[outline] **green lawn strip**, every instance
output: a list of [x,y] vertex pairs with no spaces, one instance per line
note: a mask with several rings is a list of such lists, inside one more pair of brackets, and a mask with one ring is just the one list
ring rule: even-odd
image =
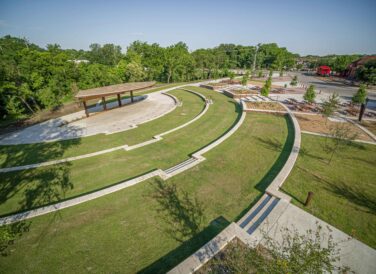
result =
[[178,126],[192,119],[200,113],[204,107],[204,101],[198,96],[189,92],[180,90],[175,90],[170,92],[173,95],[177,96],[178,99],[183,101],[183,105],[162,117],[140,125],[134,129],[108,135],[102,134],[87,137],[61,141],[44,143],[18,145],[0,146],[0,159],[1,167],[9,167],[30,164],[80,155],[127,144],[131,145],[152,139],[153,136]]
[[[345,150],[335,154],[331,163],[328,163],[329,155],[325,153],[322,146],[325,142],[325,138],[304,134],[302,136],[302,149],[295,167],[283,186],[283,190],[293,197],[293,203],[350,235],[351,235],[372,247],[376,249],[376,180],[376,145],[358,144],[352,146],[348,146]],[[308,191],[314,192],[314,197],[309,207],[304,207],[303,204],[306,198]]]
[[261,196],[265,188],[273,178],[269,176],[269,172],[276,173],[275,166],[280,166],[281,154],[286,158],[291,147],[286,148],[282,153],[278,147],[270,144],[285,144],[287,136],[287,119],[281,116],[249,113],[243,124],[237,132],[213,150],[203,155],[208,159],[195,167],[166,181],[166,185],[175,183],[180,191],[185,190],[192,200],[195,196],[204,208],[204,219],[198,235],[177,240],[171,234],[166,232],[167,224],[165,219],[158,210],[159,206],[152,197],[154,179],[86,203],[51,214],[32,219],[30,229],[9,249],[13,250],[9,256],[0,258],[0,263],[4,272],[55,273],[89,272],[100,273],[112,273],[116,272],[127,273],[164,273],[196,250],[213,237],[230,222],[238,220],[245,210]]
[[16,172],[0,173],[0,178],[3,183],[2,195],[0,197],[0,215],[32,208],[50,203],[65,198],[76,196],[132,178],[158,168],[165,169],[175,165],[187,159],[188,155],[217,139],[233,126],[236,121],[240,116],[238,104],[224,95],[209,90],[197,88],[202,94],[211,95],[214,101],[204,116],[188,126],[166,136],[159,142],[130,151],[120,150],[98,156],[57,165]]

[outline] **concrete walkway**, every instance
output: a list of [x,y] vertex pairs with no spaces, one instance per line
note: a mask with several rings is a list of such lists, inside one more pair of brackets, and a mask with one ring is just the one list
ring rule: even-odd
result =
[[[147,95],[135,97],[140,101],[120,108],[116,108],[85,118],[84,111],[78,112],[47,121],[4,136],[0,136],[0,145],[9,145],[37,143],[85,137],[102,133],[109,134],[130,129],[137,125],[165,114],[172,110],[175,106],[175,102],[171,97],[167,96],[160,92],[155,92]],[[91,112],[95,112],[103,107],[97,106],[91,109]],[[109,109],[113,105],[117,104],[117,102],[113,102],[108,104]],[[124,105],[130,99],[124,99],[123,101]]]

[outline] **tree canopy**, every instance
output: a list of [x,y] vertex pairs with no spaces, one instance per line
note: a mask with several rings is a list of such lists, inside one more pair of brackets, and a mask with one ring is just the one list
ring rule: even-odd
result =
[[[139,41],[135,41],[128,46],[124,54],[120,46],[112,44],[101,45],[97,43],[91,44],[88,50],[63,49],[57,44],[49,44],[44,48],[34,44],[23,38],[12,37],[8,35],[0,38],[0,114],[3,119],[17,119],[26,117],[42,109],[53,109],[60,106],[64,102],[72,100],[74,95],[78,90],[126,82],[155,80],[161,82],[173,82],[215,78],[232,75],[229,69],[240,68],[252,69],[256,47],[231,44],[223,44],[210,49],[200,49],[190,52],[187,45],[181,42],[165,47],[155,43],[151,44]],[[257,51],[256,69],[268,69],[281,70],[290,68],[294,66],[296,56],[285,49],[274,43],[261,45]]]

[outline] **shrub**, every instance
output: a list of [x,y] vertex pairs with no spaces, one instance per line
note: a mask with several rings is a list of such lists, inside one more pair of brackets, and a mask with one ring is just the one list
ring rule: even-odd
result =
[[361,104],[365,103],[367,96],[367,92],[364,84],[361,84],[360,87],[357,92],[352,98],[352,102],[355,103]]
[[314,86],[312,85],[311,84],[305,93],[303,97],[307,102],[312,103],[315,101],[316,94],[314,90]]

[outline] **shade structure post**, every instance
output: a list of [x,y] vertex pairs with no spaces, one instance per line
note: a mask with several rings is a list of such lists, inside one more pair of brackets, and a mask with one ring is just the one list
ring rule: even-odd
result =
[[133,91],[130,91],[131,97],[131,102],[133,103],[134,102]]
[[83,104],[84,108],[86,117],[89,117],[89,113],[87,107],[86,101],[84,99]]
[[120,94],[117,94],[118,106],[121,107],[122,106],[121,97],[120,99]]
[[106,102],[105,97],[102,97],[103,110],[107,110]]

